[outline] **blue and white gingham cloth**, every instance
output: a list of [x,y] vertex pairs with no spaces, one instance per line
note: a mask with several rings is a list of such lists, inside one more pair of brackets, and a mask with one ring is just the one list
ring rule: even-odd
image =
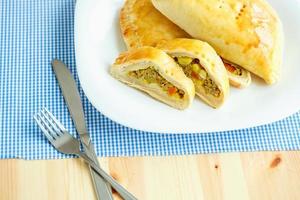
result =
[[[50,63],[53,58],[61,59],[69,66],[78,83],[74,53],[74,39],[73,32],[75,0],[0,0],[0,158],[48,159],[67,157],[59,153],[47,142],[34,122],[32,117],[41,107],[47,107],[71,132],[76,133],[72,123],[58,85],[51,69]],[[89,131],[97,152],[98,156],[130,156],[153,155],[174,155],[221,152],[245,151],[280,150],[293,150],[300,149],[300,112],[281,121],[267,125],[254,128],[235,131],[204,134],[164,134],[141,132],[120,125],[113,122],[94,109],[80,89],[84,107]]]

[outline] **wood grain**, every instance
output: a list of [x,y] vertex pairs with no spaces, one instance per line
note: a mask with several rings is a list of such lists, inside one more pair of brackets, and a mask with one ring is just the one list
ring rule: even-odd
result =
[[[300,152],[263,152],[259,153],[239,153],[204,155],[168,157],[155,157],[107,158],[99,159],[102,166],[107,171],[124,186],[142,200],[199,200],[206,199],[219,200],[276,199],[295,200],[300,199]],[[96,198],[91,184],[91,180],[86,166],[80,159],[66,159],[62,160],[36,161],[14,160],[0,160],[0,200],[58,200],[65,199],[80,200],[84,199],[91,200]],[[116,194],[114,196],[119,199]]]

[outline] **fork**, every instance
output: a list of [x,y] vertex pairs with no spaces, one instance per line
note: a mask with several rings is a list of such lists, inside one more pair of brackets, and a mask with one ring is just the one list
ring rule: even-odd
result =
[[34,119],[46,137],[53,146],[60,152],[67,154],[71,154],[76,155],[82,158],[101,176],[117,191],[124,200],[138,200],[130,193],[122,186],[118,183],[109,175],[103,170],[95,164],[88,154],[80,150],[80,141],[71,135],[59,121],[45,108],[43,108],[38,113],[34,115]]

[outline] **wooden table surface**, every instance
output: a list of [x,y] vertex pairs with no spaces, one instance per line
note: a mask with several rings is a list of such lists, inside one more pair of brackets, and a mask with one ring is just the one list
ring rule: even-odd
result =
[[[141,200],[199,200],[203,199],[208,200],[212,199],[245,200],[249,199],[258,200],[278,199],[279,200],[300,200],[300,151],[296,152],[271,152],[216,154],[207,155],[160,157],[100,158],[100,162],[103,168],[108,172],[124,186]],[[60,200],[64,199],[79,200],[93,200],[95,197],[87,167],[80,159],[65,159],[61,160],[36,161],[14,160],[0,160],[0,200]]]

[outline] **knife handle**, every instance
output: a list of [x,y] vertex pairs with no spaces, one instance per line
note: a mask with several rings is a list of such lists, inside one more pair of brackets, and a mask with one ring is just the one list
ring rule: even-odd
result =
[[[97,197],[98,200],[113,200],[113,198],[111,188],[109,184],[96,172],[92,169],[90,165],[89,164],[89,168],[92,178]],[[100,167],[97,157],[95,153],[94,148],[92,143],[90,143],[88,147],[84,145],[83,146],[85,150],[86,153],[90,156],[97,166],[98,167]]]
[[96,192],[97,198],[99,200],[113,200],[112,194],[110,186],[108,186],[108,184],[98,173],[94,171],[90,165],[89,164],[89,169],[92,177],[94,188]]
[[123,199],[124,200],[139,200],[129,192],[113,178],[102,169],[96,165],[96,163],[84,152],[82,152],[78,154],[77,155],[85,160],[93,169],[94,170],[110,184],[119,194]]

